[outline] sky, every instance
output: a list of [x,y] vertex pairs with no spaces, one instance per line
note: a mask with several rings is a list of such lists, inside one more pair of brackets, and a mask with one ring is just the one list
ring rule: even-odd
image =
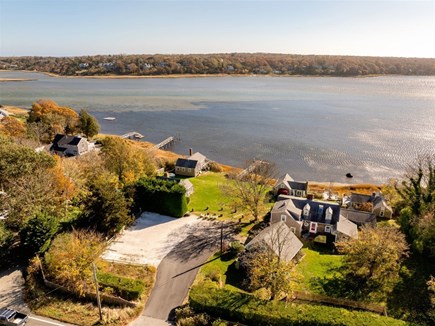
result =
[[272,1],[234,0],[230,1],[214,0],[188,1],[116,0],[0,0],[0,56],[71,56],[105,54],[167,54],[257,52],[303,54],[421,57],[435,58],[435,0],[422,1],[416,0],[411,1],[393,0],[385,1],[365,0],[329,1],[296,1],[288,0]]

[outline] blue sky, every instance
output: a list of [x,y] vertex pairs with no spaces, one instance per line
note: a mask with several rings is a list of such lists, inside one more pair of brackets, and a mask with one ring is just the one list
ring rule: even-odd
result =
[[200,1],[94,0],[0,0],[0,56],[39,55],[48,56],[68,56],[101,54],[208,53],[231,52],[270,52],[277,53],[425,57],[435,58],[435,0],[423,1],[403,1],[399,0],[379,1],[328,1],[298,1],[204,0]]

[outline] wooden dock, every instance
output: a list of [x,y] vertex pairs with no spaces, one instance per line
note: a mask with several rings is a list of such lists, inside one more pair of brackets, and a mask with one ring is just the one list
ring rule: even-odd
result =
[[254,160],[247,168],[240,172],[237,176],[238,179],[243,179],[245,176],[251,172],[252,172],[257,168],[263,165],[268,165],[269,163],[270,162],[259,160]]
[[174,136],[173,136],[166,138],[166,139],[159,143],[154,146],[154,149],[165,149],[170,147],[174,145],[177,140],[179,140],[180,139]]
[[125,139],[136,140],[144,138],[145,137],[141,134],[137,132],[133,131],[134,132],[130,132],[123,135],[121,137]]

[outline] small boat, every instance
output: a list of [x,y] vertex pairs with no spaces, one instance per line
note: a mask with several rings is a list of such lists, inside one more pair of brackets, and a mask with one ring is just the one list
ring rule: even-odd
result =
[[102,119],[112,121],[116,119],[115,117],[106,117]]
[[353,178],[353,175],[351,173],[347,173],[346,176],[348,178]]

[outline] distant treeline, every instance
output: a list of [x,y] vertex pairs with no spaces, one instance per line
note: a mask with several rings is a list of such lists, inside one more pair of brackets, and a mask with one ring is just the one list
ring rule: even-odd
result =
[[104,55],[73,57],[0,57],[0,68],[7,69],[32,70],[70,76],[121,75],[158,75],[181,74],[230,74],[289,75],[308,75],[351,76],[386,74],[413,75],[435,75],[435,58],[365,57],[349,56],[306,55],[231,53],[233,54],[149,55]]

